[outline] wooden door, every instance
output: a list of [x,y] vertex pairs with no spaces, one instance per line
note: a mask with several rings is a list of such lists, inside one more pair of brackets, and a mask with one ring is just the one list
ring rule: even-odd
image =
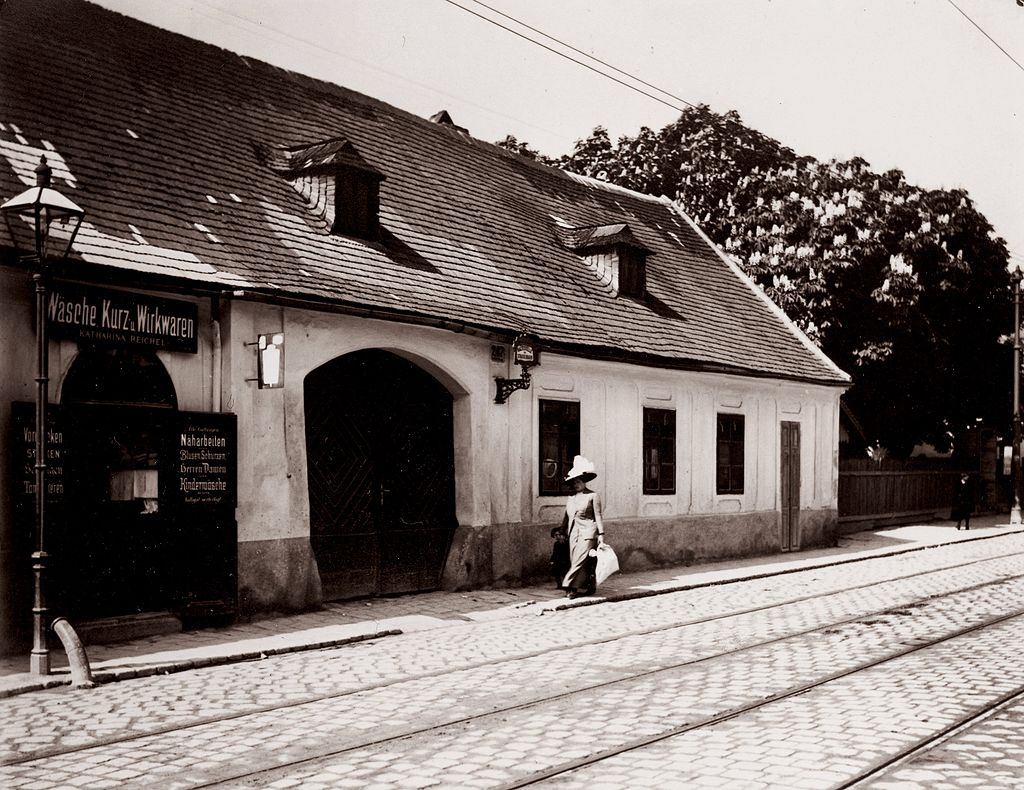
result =
[[178,598],[177,586],[180,581],[177,526],[168,485],[167,469],[171,458],[175,411],[168,409],[105,405],[72,405],[64,408],[66,449],[65,480],[68,508],[53,530],[54,572],[60,605],[71,617],[83,619],[171,609]]
[[306,379],[305,396],[311,541],[326,599],[438,589],[455,523],[453,411],[451,395],[437,380],[410,362],[387,352],[372,350],[348,354],[312,372]]
[[800,529],[799,525],[800,503],[800,425],[796,422],[781,422],[781,456],[780,460],[781,478],[781,550],[792,551],[800,549]]

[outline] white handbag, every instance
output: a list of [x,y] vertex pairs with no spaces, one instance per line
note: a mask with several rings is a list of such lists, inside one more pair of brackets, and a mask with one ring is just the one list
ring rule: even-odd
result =
[[611,546],[606,543],[603,543],[597,547],[597,561],[595,575],[597,584],[600,584],[614,573],[619,570],[619,564],[617,556]]

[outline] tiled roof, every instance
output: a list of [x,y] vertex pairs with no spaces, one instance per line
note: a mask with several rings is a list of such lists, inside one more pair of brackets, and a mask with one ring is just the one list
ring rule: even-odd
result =
[[[0,198],[22,192],[43,152],[54,170],[53,183],[89,212],[75,245],[76,254],[89,263],[125,270],[134,277],[166,275],[208,286],[260,292],[371,309],[381,315],[437,318],[499,332],[531,331],[546,345],[645,361],[840,384],[848,378],[817,351],[669,202],[552,169],[473,138],[454,127],[422,119],[363,95],[197,42],[77,0],[11,0],[0,14],[0,158]],[[345,141],[384,178],[380,187],[381,241],[371,243],[333,235],[278,169],[267,164],[268,150],[283,158],[349,156]],[[646,301],[614,297],[560,239],[558,230],[625,224],[635,239],[649,250]],[[10,244],[0,223],[0,244]],[[334,141],[327,151],[313,144]]]

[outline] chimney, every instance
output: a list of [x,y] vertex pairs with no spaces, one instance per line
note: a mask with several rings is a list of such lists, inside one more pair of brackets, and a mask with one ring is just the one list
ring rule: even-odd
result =
[[456,130],[468,135],[468,130],[464,127],[456,125],[447,110],[442,109],[430,117],[429,121],[442,125],[449,126]]

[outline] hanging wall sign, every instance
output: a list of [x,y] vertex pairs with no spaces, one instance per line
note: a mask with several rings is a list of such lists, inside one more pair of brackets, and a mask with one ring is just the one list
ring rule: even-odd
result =
[[236,490],[237,459],[236,442],[236,420],[234,414],[194,412],[180,412],[179,416],[178,447],[176,463],[177,478],[175,486],[179,500],[182,504],[234,507],[237,499]]
[[198,352],[198,307],[196,303],[133,293],[53,282],[49,287],[47,297],[47,324],[52,336],[97,345],[139,347],[191,353]]

